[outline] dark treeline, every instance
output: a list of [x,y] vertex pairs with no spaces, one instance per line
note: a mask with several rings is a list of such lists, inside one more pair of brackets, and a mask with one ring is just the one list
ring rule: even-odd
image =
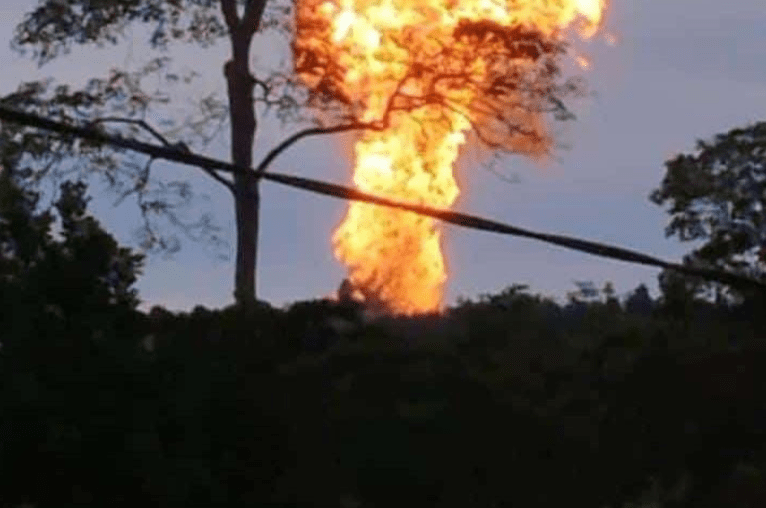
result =
[[139,311],[135,284],[143,258],[122,247],[86,212],[85,185],[65,182],[52,214],[35,212],[35,196],[16,187],[4,175],[0,187],[0,294],[2,314],[0,361],[0,506],[208,507],[212,506],[349,507],[591,507],[660,506],[694,508],[766,506],[766,348],[766,327],[757,294],[738,301],[697,299],[681,285],[668,283],[657,300],[642,286],[619,300],[608,287],[602,291],[582,286],[564,306],[516,286],[460,304],[441,315],[407,319],[368,319],[359,305],[317,301],[297,303],[284,310],[263,306],[173,313],[157,307],[146,313]]

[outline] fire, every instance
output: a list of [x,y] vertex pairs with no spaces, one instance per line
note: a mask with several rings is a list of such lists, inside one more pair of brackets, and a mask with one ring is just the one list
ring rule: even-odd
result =
[[[546,152],[551,141],[546,128],[545,114],[552,111],[549,99],[559,73],[554,61],[565,52],[565,38],[572,29],[587,38],[595,34],[601,24],[605,0],[300,0],[297,10],[297,37],[294,45],[296,72],[312,91],[315,104],[342,103],[353,118],[379,127],[361,134],[355,146],[354,184],[365,192],[448,209],[460,193],[451,170],[469,131],[490,146],[534,155]],[[333,236],[335,256],[349,267],[349,279],[368,301],[397,314],[413,314],[439,310],[447,273],[441,249],[441,236],[432,219],[401,211],[355,202]]]

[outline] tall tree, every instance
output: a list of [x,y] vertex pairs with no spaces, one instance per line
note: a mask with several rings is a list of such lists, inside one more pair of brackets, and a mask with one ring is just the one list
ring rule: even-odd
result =
[[[311,123],[273,148],[255,168],[262,171],[285,149],[306,136],[386,127],[392,114],[433,106],[457,109],[469,119],[480,142],[495,150],[516,152],[543,145],[547,136],[536,122],[528,123],[530,115],[551,114],[558,119],[572,118],[561,99],[581,91],[578,81],[561,79],[560,60],[566,53],[566,44],[530,29],[502,27],[490,22],[460,22],[453,39],[476,50],[456,54],[448,48],[436,55],[413,55],[405,80],[422,79],[423,94],[417,96],[402,82],[379,119],[363,121],[364,108],[343,93],[339,64],[327,56],[322,48],[296,38],[291,42],[296,61],[256,77],[250,54],[255,35],[269,29],[287,36],[313,33],[327,28],[316,20],[317,3],[311,0],[294,7],[290,0],[41,0],[18,26],[13,44],[22,51],[32,47],[34,58],[43,65],[78,45],[86,46],[120,42],[129,25],[144,25],[148,30],[148,43],[154,50],[163,51],[173,42],[192,43],[205,47],[227,37],[231,50],[224,67],[227,101],[203,100],[203,116],[191,126],[195,128],[212,120],[229,119],[232,162],[241,169],[230,179],[209,169],[204,171],[231,191],[235,204],[237,234],[235,296],[239,303],[253,302],[256,297],[256,262],[259,215],[259,179],[250,171],[260,105],[276,109],[279,119]],[[52,89],[45,83],[26,84],[4,102],[65,120],[84,120],[100,126],[109,122],[121,122],[137,136],[142,130],[170,145],[166,139],[142,120],[150,113],[156,117],[156,107],[171,100],[166,92],[147,92],[142,84],[145,77],[162,73],[168,82],[191,79],[166,70],[171,59],[161,55],[136,71],[113,69],[107,78],[90,80],[83,89],[73,90],[63,84]],[[173,213],[191,194],[186,181],[170,182],[154,193],[149,191],[150,164],[130,164],[99,148],[54,135],[33,142],[26,130],[3,127],[4,142],[17,148],[8,153],[31,153],[38,163],[32,172],[39,177],[47,168],[73,155],[88,155],[92,169],[102,174],[125,197],[135,193],[145,220],[147,245],[174,246],[156,233],[147,217],[162,214],[189,230],[211,231],[207,218],[193,224],[180,222]],[[471,105],[454,104],[450,97],[456,87],[468,87],[483,99]],[[477,55],[491,63],[484,81],[472,80],[470,70]],[[264,39],[262,57],[270,56],[275,39]],[[166,193],[174,193],[181,198],[178,202],[169,201]]]
[[[734,271],[758,280],[766,280],[766,123],[762,122],[720,134],[708,141],[698,141],[696,152],[689,154],[681,154],[666,162],[666,174],[660,186],[651,193],[650,200],[659,205],[667,205],[671,219],[666,229],[666,236],[675,236],[684,241],[696,241],[701,243],[684,258],[687,263]],[[688,282],[699,289],[710,288],[710,284],[699,281]],[[669,274],[663,274],[663,280],[674,278]]]
[[[241,169],[230,181],[217,174],[209,173],[229,188],[235,200],[237,240],[235,295],[238,302],[251,302],[255,300],[259,196],[258,182],[251,172],[244,169],[252,167],[252,156],[257,124],[254,91],[255,83],[261,83],[267,96],[272,90],[267,80],[259,81],[251,72],[250,51],[254,35],[267,23],[275,24],[265,13],[266,0],[134,0],[93,2],[86,0],[44,0],[18,25],[14,41],[17,48],[33,47],[35,59],[41,64],[49,62],[76,45],[99,45],[119,42],[129,24],[149,24],[149,43],[153,49],[163,50],[173,41],[189,42],[208,47],[221,37],[227,37],[230,44],[230,56],[223,68],[227,87],[231,142],[231,161]],[[160,57],[138,72],[129,73],[123,70],[113,70],[108,79],[92,79],[85,89],[72,92],[66,87],[58,87],[52,97],[35,105],[39,107],[44,103],[46,112],[72,117],[74,113],[61,108],[50,111],[52,102],[60,106],[62,96],[69,100],[66,106],[86,107],[92,117],[109,110],[121,113],[119,120],[145,116],[152,106],[168,98],[162,95],[146,93],[141,85],[141,78],[166,68],[170,59]],[[144,215],[162,213],[171,214],[174,207],[166,202],[164,196],[140,202]],[[123,197],[133,192],[140,194],[145,193],[149,172],[149,166],[137,169],[133,178],[137,184],[124,190]],[[172,246],[148,227],[148,244],[160,243],[160,247]],[[45,91],[38,83],[34,90],[26,89],[28,99]],[[175,181],[177,193],[189,195],[188,187]],[[135,122],[131,126],[149,128],[147,124]],[[214,111],[216,103],[208,102],[207,106]],[[168,77],[178,78],[169,72]]]

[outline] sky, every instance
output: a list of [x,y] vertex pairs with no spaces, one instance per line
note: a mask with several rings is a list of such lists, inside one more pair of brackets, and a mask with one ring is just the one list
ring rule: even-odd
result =
[[[456,176],[462,191],[453,209],[540,231],[565,234],[627,247],[677,262],[692,246],[664,236],[667,214],[647,198],[664,176],[664,161],[678,153],[693,150],[696,140],[764,119],[766,112],[766,11],[761,0],[641,0],[612,0],[604,27],[619,42],[609,46],[602,37],[577,46],[593,63],[584,74],[592,95],[576,104],[577,120],[556,126],[560,147],[550,162],[541,165],[517,156],[505,157],[496,170],[518,179],[517,184],[502,180],[475,161],[468,150],[456,165]],[[561,298],[575,287],[573,281],[590,280],[600,287],[609,280],[622,295],[644,282],[655,291],[658,270],[600,258],[532,241],[443,225],[444,248],[449,274],[445,303],[499,291],[513,283],[528,284],[533,292]],[[346,203],[265,182],[262,187],[258,296],[276,306],[333,294],[346,272],[332,255],[331,234],[344,216]],[[156,163],[153,170],[192,181],[198,193],[208,195],[192,212],[210,211],[230,245],[224,249],[183,239],[182,250],[171,257],[151,255],[137,286],[145,308],[158,304],[174,310],[186,310],[198,305],[217,308],[232,303],[235,237],[232,201],[226,191],[191,168]],[[144,54],[140,30],[128,33],[129,42],[107,50],[74,49],[70,56],[40,68],[7,47],[16,24],[35,1],[3,0],[0,4],[0,63],[0,94],[12,91],[21,81],[50,76],[61,82],[78,83],[90,76],[103,76],[111,65],[139,65]],[[352,170],[345,139],[336,137],[303,141],[275,161],[272,170],[348,184]],[[197,96],[225,89],[221,68],[227,47],[223,44],[204,52],[195,48],[175,48],[170,54],[180,68],[197,70],[204,76],[195,84]],[[115,198],[94,187],[93,213],[124,244],[137,246],[132,232],[140,223],[135,207],[128,202],[114,208]],[[288,133],[272,118],[261,118],[255,160]],[[204,155],[228,159],[225,136],[205,148]],[[260,40],[253,49],[254,55],[270,53],[269,42]],[[192,102],[180,100],[174,106],[181,111]]]

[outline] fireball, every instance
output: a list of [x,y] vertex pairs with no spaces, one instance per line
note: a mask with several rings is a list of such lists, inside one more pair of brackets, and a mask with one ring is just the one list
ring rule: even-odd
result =
[[[570,84],[560,84],[558,59],[566,52],[567,39],[574,34],[587,38],[597,33],[607,0],[299,0],[296,13],[295,68],[317,104],[341,103],[352,118],[377,128],[364,131],[355,144],[354,184],[363,191],[399,200],[449,209],[460,193],[451,170],[469,133],[490,147],[535,155],[546,153],[552,141],[546,127],[546,114],[563,112],[558,96],[565,93]],[[350,281],[369,303],[396,314],[416,314],[440,310],[447,273],[441,246],[441,234],[432,218],[354,201],[333,236],[334,253],[348,268]]]

